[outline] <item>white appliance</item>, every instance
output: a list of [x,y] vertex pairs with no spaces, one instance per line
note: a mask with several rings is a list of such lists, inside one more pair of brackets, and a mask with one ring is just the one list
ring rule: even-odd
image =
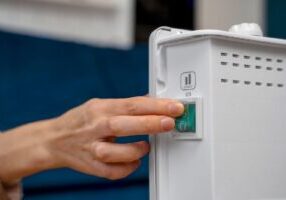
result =
[[191,121],[193,129],[186,129],[184,122],[176,126],[182,129],[150,137],[152,147],[150,162],[150,194],[151,200],[281,200],[286,199],[286,41],[262,36],[262,32],[256,24],[242,24],[231,27],[230,32],[214,30],[205,30],[191,31],[162,27],[153,32],[150,39],[150,96],[161,98],[171,98],[181,100],[187,105],[193,105],[192,117],[196,120]]

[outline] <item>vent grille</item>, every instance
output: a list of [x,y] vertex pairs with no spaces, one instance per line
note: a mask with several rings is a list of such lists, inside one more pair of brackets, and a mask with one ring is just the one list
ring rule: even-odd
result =
[[[250,72],[249,70],[256,72],[262,73],[262,72],[266,73],[265,75],[269,74],[278,73],[282,73],[286,70],[284,64],[285,60],[281,58],[266,57],[258,55],[253,55],[234,53],[230,53],[225,51],[220,53],[220,67],[224,69],[230,69],[228,68],[236,69],[240,69],[246,73]],[[286,85],[281,82],[272,82],[260,80],[244,80],[232,78],[221,77],[219,81],[223,84],[243,85],[248,86],[254,85],[253,86],[261,87],[274,88],[272,87],[282,88]]]
[[252,84],[256,86],[263,86],[263,84],[268,87],[273,87],[275,86],[280,88],[284,87],[284,84],[278,83],[279,84],[271,83],[255,82],[244,80],[246,81],[243,81],[235,79],[231,80],[227,79],[221,79],[221,83],[228,83],[237,84],[252,85]]

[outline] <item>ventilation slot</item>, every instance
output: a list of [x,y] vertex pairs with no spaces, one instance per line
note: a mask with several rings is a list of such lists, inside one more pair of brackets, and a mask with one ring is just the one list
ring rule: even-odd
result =
[[235,58],[239,58],[239,55],[237,54],[233,54],[231,55]]
[[[224,51],[219,52],[220,60],[217,66],[220,66],[219,70],[223,73],[227,73],[231,77],[224,77],[222,76],[219,80],[222,84],[227,85],[236,85],[236,87],[243,87],[245,88],[249,86],[249,88],[266,88],[270,89],[279,88],[284,88],[286,85],[286,83],[280,82],[275,82],[278,81],[274,79],[275,75],[280,75],[277,73],[281,73],[286,70],[284,65],[285,61],[283,57],[278,57],[264,56],[257,54],[240,54],[238,49],[232,52]],[[260,80],[255,78],[257,73],[258,75],[257,77],[272,78],[267,81]],[[240,77],[249,77],[249,79],[247,80],[240,79]],[[252,78],[248,76],[253,74],[254,75]],[[220,67],[224,65],[226,67]],[[233,71],[233,73],[229,72]],[[235,76],[238,75],[239,77]]]
[[[240,85],[244,84],[245,86],[249,86],[253,83],[249,80],[241,81],[242,80],[235,79],[231,81],[228,80],[230,79],[223,78],[219,80],[221,81],[219,82],[223,83],[227,83],[229,82],[233,84],[237,85],[241,84]],[[264,84],[266,85],[265,86],[269,88],[276,86],[279,88],[283,88],[285,84],[279,83],[275,85],[274,83],[268,82]],[[254,85],[258,87],[261,87],[263,84],[263,82],[256,81],[255,83],[254,81]]]
[[221,62],[222,67],[223,66],[225,66],[229,63],[225,62]]
[[233,80],[233,84],[239,84],[241,82],[238,80]]
[[227,83],[228,81],[228,79],[221,79],[222,84],[223,83]]

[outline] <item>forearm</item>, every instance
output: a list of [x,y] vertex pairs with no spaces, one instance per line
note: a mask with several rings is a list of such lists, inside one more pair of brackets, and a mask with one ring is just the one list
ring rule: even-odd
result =
[[173,100],[163,99],[155,99],[144,97],[136,97],[138,98],[120,99],[110,99],[106,100],[96,99],[91,100],[55,119],[34,123],[17,128],[0,135],[0,179],[7,185],[13,185],[22,178],[44,170],[63,167],[67,167],[88,174],[108,178],[113,180],[126,177],[139,167],[141,158],[149,152],[149,145],[146,141],[124,144],[120,144],[114,143],[114,138],[121,137],[139,135],[143,133],[156,134],[163,132],[167,132],[173,129],[175,125],[174,118],[183,114],[184,107],[181,103]]
[[30,124],[8,131],[4,134],[0,134],[0,180],[7,184],[13,184],[18,181],[22,178],[30,175],[50,168],[54,168],[55,164],[49,153],[45,147],[46,141],[48,140],[49,136],[53,130],[52,124],[52,120],[44,121]]

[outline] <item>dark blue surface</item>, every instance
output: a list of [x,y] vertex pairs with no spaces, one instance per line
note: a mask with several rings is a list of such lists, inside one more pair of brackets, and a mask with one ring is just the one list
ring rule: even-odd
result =
[[[0,32],[0,130],[8,129],[25,123],[57,116],[71,108],[80,104],[93,97],[102,98],[113,98],[137,96],[148,94],[148,57],[146,44],[137,45],[131,50],[126,51],[109,49],[95,48],[77,44],[67,43]],[[24,179],[25,199],[99,199],[104,200],[115,199],[148,199],[148,161],[146,157],[141,167],[136,173],[124,180],[114,182],[81,174],[65,169],[46,172]],[[122,142],[146,139],[147,137],[124,138]]]
[[39,199],[43,200],[58,199],[71,200],[80,199],[89,200],[87,199],[104,200],[135,200],[148,199],[148,187],[146,187],[149,181],[145,181],[138,181],[134,182],[130,181],[128,183],[107,185],[102,184],[96,185],[97,184],[89,185],[83,185],[83,184],[72,187],[62,188],[56,187],[58,188],[50,188],[50,190],[44,191],[44,193],[40,190],[35,190],[35,192],[26,199],[35,200]]
[[286,1],[284,0],[268,0],[266,9],[267,17],[268,35],[272,37],[281,38],[282,38],[286,39],[286,22],[285,24],[286,16]]

